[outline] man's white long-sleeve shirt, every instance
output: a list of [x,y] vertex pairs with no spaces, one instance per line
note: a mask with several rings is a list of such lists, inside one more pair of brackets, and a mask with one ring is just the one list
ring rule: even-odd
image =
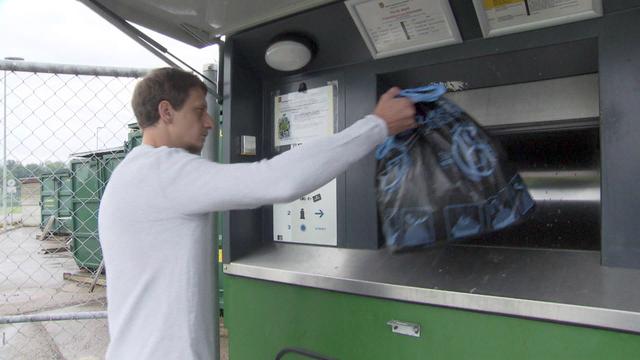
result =
[[320,187],[346,170],[348,166],[373,150],[387,135],[387,126],[381,118],[370,115],[339,133],[310,141],[271,159],[253,163],[217,164],[180,149],[142,145],[132,150],[112,174],[101,201],[99,217],[99,233],[107,274],[108,317],[110,336],[107,360],[177,359],[213,359],[214,330],[213,273],[216,262],[209,212],[253,208],[268,204],[289,202]]

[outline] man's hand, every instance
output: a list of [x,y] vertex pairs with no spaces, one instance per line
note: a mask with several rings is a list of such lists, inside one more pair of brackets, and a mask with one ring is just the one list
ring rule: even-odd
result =
[[415,117],[415,107],[412,101],[404,97],[396,98],[396,96],[400,93],[400,89],[394,86],[381,96],[373,113],[384,120],[387,124],[389,136],[392,136],[406,130],[416,126]]

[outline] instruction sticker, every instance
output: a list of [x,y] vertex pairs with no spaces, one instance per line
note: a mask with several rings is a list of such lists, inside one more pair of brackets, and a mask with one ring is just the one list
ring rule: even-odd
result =
[[[334,179],[322,187],[292,202],[285,204],[274,204],[273,209],[273,240],[279,242],[289,242],[337,246],[337,181]],[[300,145],[314,138],[334,134],[334,91],[334,85],[328,85],[301,92],[294,92],[274,97],[274,143],[276,147],[287,145],[294,147]]]

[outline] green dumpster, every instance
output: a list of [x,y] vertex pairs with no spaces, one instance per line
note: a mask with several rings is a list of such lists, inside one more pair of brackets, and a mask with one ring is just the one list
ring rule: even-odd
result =
[[71,180],[73,190],[72,207],[73,213],[72,220],[73,246],[72,246],[74,258],[79,267],[93,270],[97,269],[102,259],[102,255],[98,235],[98,211],[101,197],[108,180],[116,166],[121,162],[125,155],[123,148],[115,150],[77,154],[77,158],[71,161]]
[[142,143],[142,132],[139,127],[138,123],[132,123],[128,125],[129,131],[128,138],[124,145],[126,153],[130,152],[134,148]]
[[77,154],[73,155],[77,158],[71,161],[71,184],[74,194],[71,206],[73,214],[71,225],[73,236],[73,250],[74,258],[79,267],[93,270],[97,269],[102,260],[102,256],[98,234],[98,211],[101,197],[108,180],[116,167],[128,152],[142,143],[142,133],[137,124],[129,124],[130,131],[123,148]]
[[41,190],[41,227],[43,230],[52,215],[54,218],[54,222],[50,232],[57,235],[67,235],[71,233],[72,225],[71,227],[72,215],[71,201],[72,195],[71,178],[67,169],[63,169],[53,172],[44,174],[40,176]]

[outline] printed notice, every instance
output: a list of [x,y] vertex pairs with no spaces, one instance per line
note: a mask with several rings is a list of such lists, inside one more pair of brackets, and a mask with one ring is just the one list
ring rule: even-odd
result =
[[599,16],[602,9],[600,1],[588,0],[475,0],[477,11],[481,7],[483,13],[484,22],[480,19],[485,35],[499,35],[503,33],[528,30],[541,27],[554,25]]
[[276,96],[274,100],[274,131],[275,147],[280,146],[304,143],[307,140],[318,136],[322,136],[332,134],[334,130],[333,86],[329,86],[322,87],[311,89],[304,92],[294,92],[283,95]]
[[353,17],[363,34],[375,57],[394,55],[399,53],[417,50],[460,42],[460,37],[449,7],[448,2],[429,0],[411,0],[371,1],[353,0],[347,2]]

